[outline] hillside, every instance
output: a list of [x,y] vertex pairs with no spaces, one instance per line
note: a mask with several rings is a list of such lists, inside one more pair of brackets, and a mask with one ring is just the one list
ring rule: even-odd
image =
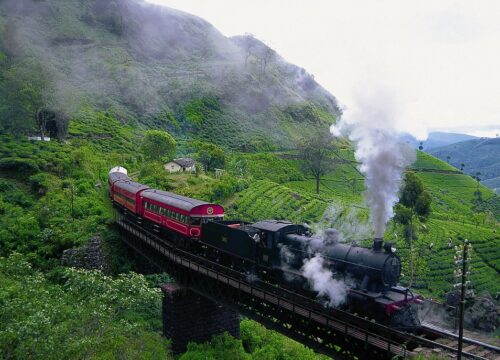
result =
[[55,116],[54,135],[65,136],[68,119],[78,117],[82,109],[107,110],[122,123],[167,129],[178,137],[201,138],[234,148],[273,147],[290,147],[297,136],[309,128],[330,125],[339,113],[335,98],[321,87],[304,69],[288,63],[273,50],[251,36],[227,38],[205,20],[171,9],[152,5],[139,0],[43,0],[5,0],[0,3],[0,103],[0,130],[18,133],[33,133],[36,129],[34,119],[37,111],[46,110],[48,117]]
[[[477,138],[477,137],[465,134],[458,133],[440,132],[430,132],[426,140],[422,142],[425,151],[452,144],[463,141],[471,140]],[[404,134],[400,137],[403,142],[407,143],[414,148],[418,148],[420,145],[420,141],[413,136],[409,134]]]
[[444,161],[448,161],[453,166],[460,169],[464,163],[463,172],[475,177],[479,173],[479,177],[485,186],[495,189],[500,188],[500,138],[482,138],[459,142],[451,145],[433,149],[428,152]]

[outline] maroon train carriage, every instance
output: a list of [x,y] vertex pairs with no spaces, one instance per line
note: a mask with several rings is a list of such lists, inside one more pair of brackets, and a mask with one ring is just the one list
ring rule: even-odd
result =
[[209,221],[223,220],[224,210],[222,206],[191,198],[165,191],[149,189],[141,193],[143,211],[141,215],[143,218],[151,221],[165,228],[188,237],[197,239],[201,237],[201,225]]
[[114,171],[115,172],[110,172],[108,175],[108,192],[110,197],[113,198],[113,193],[114,191],[113,186],[116,182],[121,181],[131,181],[131,180],[126,173],[122,172]]
[[114,183],[112,188],[113,200],[121,206],[137,215],[142,213],[142,202],[140,197],[141,193],[149,188],[148,186],[135,182],[131,181],[119,180]]

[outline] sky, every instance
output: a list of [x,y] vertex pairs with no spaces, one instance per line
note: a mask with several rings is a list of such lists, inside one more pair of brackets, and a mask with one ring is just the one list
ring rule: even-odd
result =
[[434,130],[462,132],[480,136],[495,136],[500,130],[500,0],[423,0],[419,1],[377,0],[146,0],[150,2],[167,6],[202,17],[227,36],[249,33],[273,48],[288,61],[306,69],[316,80],[336,97],[343,108],[348,109],[356,106],[357,93],[384,93],[384,104],[389,104],[398,124],[397,129],[424,139],[428,131]]

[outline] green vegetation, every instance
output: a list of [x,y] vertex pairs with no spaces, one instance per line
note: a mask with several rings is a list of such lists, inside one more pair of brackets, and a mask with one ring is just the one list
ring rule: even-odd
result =
[[328,357],[317,354],[310,349],[273,331],[266,330],[263,326],[253,321],[247,320],[242,320],[240,326],[241,330],[241,340],[237,340],[226,334],[214,337],[211,341],[203,344],[197,344],[193,343],[189,344],[187,352],[180,357],[180,360],[217,360],[222,359],[231,360],[235,359],[246,360],[275,359],[326,360]]
[[222,169],[226,161],[226,156],[223,148],[217,145],[210,143],[198,141],[194,141],[192,145],[196,152],[195,158],[202,164],[205,171],[209,172],[213,171],[217,168]]
[[408,244],[408,264],[410,272],[409,287],[413,284],[415,272],[415,257],[414,240],[418,239],[418,231],[419,225],[427,220],[430,213],[432,197],[424,188],[422,181],[412,172],[406,172],[400,194],[399,202],[395,207],[395,211],[394,222],[402,225],[405,238]]
[[[225,37],[209,24],[186,14],[180,16],[174,11],[160,10],[153,5],[134,1],[62,0],[29,1],[18,7],[15,0],[5,0],[0,3],[1,28],[0,35],[0,130],[26,135],[40,132],[39,120],[38,113],[50,114],[52,134],[62,138],[66,135],[68,119],[78,118],[81,110],[87,108],[112,112],[119,122],[169,131],[177,139],[197,139],[235,149],[250,150],[271,150],[275,147],[292,147],[296,130],[289,124],[299,124],[307,132],[320,124],[331,125],[339,112],[335,99],[301,68],[285,62],[277,56],[263,56],[274,52],[256,39],[252,40],[259,49],[248,63],[244,60],[245,48],[238,39]],[[265,57],[266,67],[256,66]]]
[[2,287],[0,294],[0,359],[58,359],[93,358],[115,358],[119,356],[131,358],[165,359],[168,354],[168,342],[160,336],[161,324],[161,295],[159,289],[150,288],[143,276],[131,273],[114,278],[110,278],[97,271],[85,271],[66,268],[56,272],[45,274],[33,269],[22,255],[14,254],[7,258],[0,258],[0,280]]
[[[500,138],[478,138],[460,142],[445,146],[431,149],[429,153],[443,160],[450,157],[450,164],[460,169],[464,172],[474,177],[479,172],[481,181],[488,180],[493,180],[500,177],[500,163],[498,155],[500,152]],[[495,187],[495,182],[490,181],[492,188]]]
[[[106,250],[111,256],[113,273],[128,272],[133,264],[124,259],[125,251],[110,225],[112,214],[106,191],[106,173],[111,166],[121,165],[138,174],[138,180],[157,188],[173,190],[177,193],[224,204],[228,218],[239,218],[250,221],[274,218],[337,227],[346,233],[346,238],[361,239],[350,234],[368,221],[368,214],[362,203],[363,180],[352,161],[352,151],[346,147],[340,151],[346,162],[339,163],[335,170],[322,176],[320,195],[315,194],[315,180],[304,175],[302,162],[294,151],[275,153],[237,153],[225,149],[224,174],[218,180],[209,174],[167,174],[160,162],[144,161],[133,145],[143,136],[141,130],[118,122],[113,114],[87,110],[69,126],[69,136],[65,142],[32,142],[6,135],[0,135],[0,223],[0,256],[8,256],[14,252],[20,252],[37,270],[30,270],[46,279],[41,286],[50,292],[62,284],[62,275],[68,271],[59,267],[59,257],[64,249],[83,244],[94,234],[104,236]],[[421,293],[437,296],[449,290],[453,275],[453,250],[447,246],[451,237],[454,246],[459,235],[471,239],[475,251],[471,281],[476,292],[487,290],[493,293],[500,291],[496,278],[500,267],[498,226],[494,204],[498,201],[494,193],[467,176],[455,172],[439,171],[446,166],[420,152],[416,165],[432,161],[437,172],[422,171],[414,165],[416,176],[422,180],[424,188],[432,195],[432,211],[426,223],[418,225],[418,237],[414,242],[416,275],[413,286]],[[263,343],[250,349],[251,340],[242,339],[241,343],[223,336],[205,345],[193,345],[185,356],[202,353],[210,357],[226,346],[239,354],[243,345],[244,358],[259,353],[274,353],[277,345]],[[396,241],[399,253],[404,262],[405,283],[409,278],[409,245],[404,239],[404,229],[392,223],[386,234],[386,239]],[[143,326],[141,332],[153,349],[163,345],[148,319],[135,324],[135,315],[129,320],[134,327]],[[195,148],[183,142],[179,148],[184,155],[196,157]],[[109,331],[120,338],[127,339],[126,327]],[[276,337],[277,341],[291,341],[273,333],[265,338]],[[115,278],[103,276],[100,281],[113,283]],[[84,304],[77,306],[77,312],[86,312]],[[82,271],[79,276],[97,276]],[[51,337],[63,336],[56,331]],[[366,239],[371,236],[365,232],[361,232]],[[100,296],[95,301],[105,302]],[[252,322],[251,330],[257,333]],[[98,344],[95,349],[104,349]]]
[[156,130],[149,130],[145,132],[143,140],[142,139],[141,149],[146,159],[151,160],[155,160],[157,161],[162,159],[168,161],[175,155],[176,151],[176,141],[168,132]]
[[255,181],[250,187],[239,194],[233,204],[226,210],[230,216],[239,216],[246,220],[253,221],[267,219],[284,219],[296,222],[314,222],[319,220],[327,206],[326,202],[306,196],[299,195],[288,188],[269,181],[261,180],[263,181]]

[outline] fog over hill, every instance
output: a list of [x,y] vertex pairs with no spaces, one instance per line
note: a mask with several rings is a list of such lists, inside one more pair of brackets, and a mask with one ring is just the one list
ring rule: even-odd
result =
[[[293,122],[331,123],[340,112],[335,98],[318,84],[304,69],[288,63],[273,50],[251,36],[226,37],[205,20],[179,11],[146,3],[140,0],[3,0],[0,4],[0,65],[2,88],[20,90],[31,84],[35,93],[40,95],[44,107],[73,116],[86,107],[112,111],[121,120],[169,129],[180,134],[194,133],[220,125],[229,132],[240,134],[242,138],[251,138],[286,145],[297,135],[287,124]],[[29,111],[22,116],[13,112],[0,118],[0,128],[30,130]],[[194,116],[189,102],[198,101]],[[1,103],[2,108],[8,108],[10,103]]]
[[[430,132],[426,140],[421,142],[425,151],[439,147],[444,146],[463,141],[474,139],[478,137],[460,133],[440,132]],[[401,140],[411,145],[412,147],[417,148],[419,147],[421,141],[417,139],[413,136],[409,134],[404,134],[401,136]]]

